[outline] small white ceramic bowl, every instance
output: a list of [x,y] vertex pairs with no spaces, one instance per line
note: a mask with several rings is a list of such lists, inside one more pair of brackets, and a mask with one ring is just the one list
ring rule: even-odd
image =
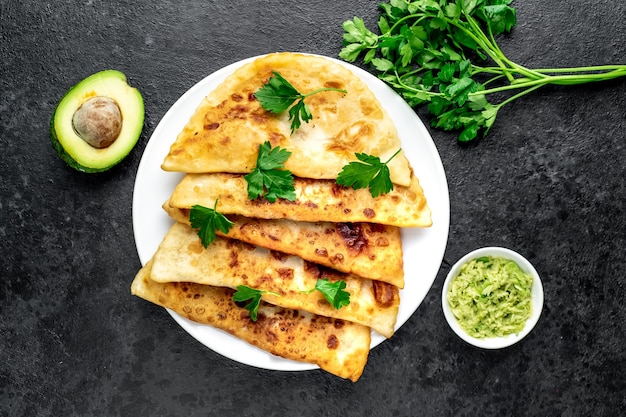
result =
[[[486,247],[470,252],[455,263],[450,270],[444,283],[442,291],[442,306],[445,318],[452,329],[459,337],[468,343],[484,349],[498,349],[506,347],[516,343],[525,337],[534,327],[538,321],[542,311],[544,299],[543,288],[540,278],[537,272],[530,262],[518,253],[506,248],[496,247]],[[503,337],[483,338],[476,338],[471,336],[461,328],[453,314],[447,301],[447,296],[450,284],[458,274],[462,266],[473,259],[478,258],[483,256],[489,256],[505,258],[514,261],[519,266],[521,270],[533,276],[533,282],[531,290],[532,313],[521,332],[517,334],[511,334]]]

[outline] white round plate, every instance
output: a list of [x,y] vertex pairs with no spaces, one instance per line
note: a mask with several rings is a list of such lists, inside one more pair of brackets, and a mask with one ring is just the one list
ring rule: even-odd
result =
[[[433,218],[433,227],[421,229],[403,229],[402,234],[406,287],[400,292],[401,300],[396,326],[396,330],[405,323],[416,310],[434,282],[444,254],[449,230],[449,199],[447,182],[443,166],[436,148],[425,126],[416,114],[399,95],[373,75],[357,67],[335,59],[326,58],[345,66],[362,79],[375,94],[394,122],[402,142],[402,147],[423,187]],[[182,95],[163,117],[150,138],[139,165],[134,188],[132,216],[135,240],[140,260],[143,266],[152,257],[173,222],[161,208],[184,175],[162,171],[160,167],[171,145],[190,118],[204,97],[236,69],[258,57],[253,57],[227,66],[206,77]],[[211,326],[195,323],[169,310],[168,311],[181,327],[197,340],[214,351],[235,361],[264,369],[292,371],[314,369],[318,366],[279,358]],[[375,347],[386,338],[373,331],[371,347]]]

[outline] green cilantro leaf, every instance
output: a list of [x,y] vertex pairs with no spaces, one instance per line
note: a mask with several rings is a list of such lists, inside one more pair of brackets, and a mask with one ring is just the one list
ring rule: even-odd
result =
[[438,79],[442,82],[448,82],[452,81],[455,71],[455,67],[454,63],[448,62],[442,68],[439,72],[438,75]]
[[272,76],[254,95],[265,110],[278,114],[285,111],[297,100],[302,99],[302,94],[294,87],[279,73],[274,71]]
[[325,91],[334,91],[346,93],[346,90],[335,88],[326,87],[315,90],[306,94],[301,93],[292,85],[277,71],[273,71],[272,75],[266,84],[263,85],[254,95],[264,109],[270,112],[277,114],[281,113],[289,109],[289,119],[291,122],[291,134],[300,127],[302,121],[307,123],[313,118],[310,110],[304,101],[306,98],[318,93]]
[[259,146],[259,149],[256,166],[252,172],[244,176],[247,183],[248,198],[252,200],[260,197],[264,197],[271,202],[275,202],[279,197],[291,201],[295,200],[294,178],[290,171],[284,169],[284,163],[292,153],[285,149],[278,147],[272,148],[270,142],[267,141]]
[[296,130],[301,126],[301,121],[308,123],[312,119],[312,115],[309,108],[306,105],[302,99],[294,105],[289,109],[290,120],[292,120],[291,129],[292,134]]
[[478,124],[479,123],[475,122],[470,124],[462,130],[459,136],[459,141],[464,142],[465,142],[469,141],[473,139],[477,136],[478,128]]
[[469,94],[475,92],[477,88],[477,84],[472,78],[468,77],[463,77],[465,78],[456,79],[444,89],[446,96],[459,105],[463,105],[467,101]]
[[360,43],[364,45],[369,46],[374,45],[378,39],[378,36],[368,29],[367,28],[363,19],[354,16],[354,19],[345,21],[342,25],[345,32],[343,38],[346,42],[351,43]]
[[217,211],[218,200],[216,200],[213,209],[198,205],[193,205],[191,208],[189,217],[192,228],[198,229],[198,234],[205,249],[210,244],[216,239],[216,235],[215,231],[217,230],[227,235],[234,222],[232,222],[223,215]]
[[348,62],[353,62],[357,59],[361,52],[368,48],[364,45],[356,43],[352,43],[343,47],[338,56]]
[[515,9],[505,4],[497,4],[493,5],[486,5],[481,9],[484,14],[484,20],[489,22],[490,27],[494,34],[498,34],[508,32],[516,25],[516,13]]
[[264,290],[260,290],[256,289],[243,285],[239,285],[236,287],[236,291],[233,295],[232,299],[236,302],[249,302],[245,305],[245,309],[249,311],[251,321],[257,321],[258,317],[258,310],[263,294],[269,294],[277,296],[280,294]]
[[363,153],[356,153],[355,155],[359,161],[353,161],[343,167],[342,171],[338,175],[336,180],[337,184],[356,189],[369,188],[370,193],[374,198],[382,194],[386,194],[393,189],[393,183],[391,182],[389,169],[387,165],[401,150],[400,148],[391,158],[385,162],[381,162],[380,158]]
[[315,287],[307,291],[303,291],[303,293],[308,294],[319,291],[324,297],[335,309],[339,309],[350,304],[350,292],[345,291],[346,283],[344,280],[340,280],[332,282],[328,279],[321,278],[316,281]]
[[326,299],[335,309],[339,309],[350,304],[350,293],[345,290],[346,286],[346,282],[342,280],[331,282],[327,279],[318,279],[316,283],[315,289],[323,294]]
[[233,301],[238,302],[249,302],[245,305],[245,309],[249,311],[250,319],[253,321],[257,321],[258,315],[258,310],[262,296],[267,291],[258,290],[242,285],[237,286],[237,291],[233,295]]
[[[354,19],[345,21],[342,25],[344,31],[343,38],[345,45],[338,55],[343,59],[349,62],[354,62],[363,51],[367,51],[363,61],[368,64],[375,55],[378,36],[371,31],[366,27],[363,19],[356,17]],[[384,20],[379,23],[384,26]]]
[[390,70],[394,68],[394,63],[387,59],[383,58],[375,58],[371,61],[373,65],[378,71],[383,72]]

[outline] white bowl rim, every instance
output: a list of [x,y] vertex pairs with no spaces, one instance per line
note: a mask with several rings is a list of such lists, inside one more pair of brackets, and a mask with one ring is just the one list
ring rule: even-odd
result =
[[[533,265],[524,257],[520,254],[508,248],[491,246],[477,249],[470,252],[458,260],[450,269],[445,280],[442,290],[442,307],[444,315],[451,329],[462,339],[466,342],[474,346],[485,349],[498,349],[510,346],[518,342],[528,335],[538,322],[543,308],[544,299],[543,286],[539,275]],[[482,339],[473,337],[468,334],[460,327],[449,306],[447,300],[447,295],[451,281],[457,276],[461,266],[473,259],[478,258],[483,256],[494,256],[512,260],[516,262],[521,270],[533,276],[533,283],[531,292],[532,312],[523,329],[520,333],[508,335],[503,337],[486,338]]]

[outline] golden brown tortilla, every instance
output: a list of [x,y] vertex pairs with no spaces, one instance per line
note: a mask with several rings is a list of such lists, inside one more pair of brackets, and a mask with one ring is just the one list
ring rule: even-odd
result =
[[215,206],[215,200],[219,199],[217,210],[223,214],[237,214],[252,218],[276,219],[281,218],[299,221],[360,222],[375,223],[403,227],[428,227],[432,224],[431,213],[418,180],[413,174],[410,187],[395,186],[390,193],[373,198],[368,189],[355,189],[338,186],[334,180],[316,180],[295,178],[294,185],[297,200],[293,202],[281,199],[271,203],[264,199],[249,200],[247,192],[247,183],[243,175],[216,173],[214,174],[187,174],[175,189],[169,200],[169,206],[178,209],[189,209],[196,204],[211,208]]
[[[400,229],[394,226],[366,223],[301,222],[283,219],[267,219],[249,218],[238,215],[228,215],[229,220],[234,223],[227,235],[216,230],[217,234],[276,251],[298,256],[308,261],[366,278],[386,282],[400,288],[404,286],[403,256]],[[175,220],[189,225],[189,210],[172,208],[167,201],[162,207]]]
[[[393,335],[400,301],[398,288],[386,283],[366,279],[350,274],[346,274],[305,261],[298,257],[272,251],[235,240],[219,237],[205,249],[195,230],[183,223],[175,223],[165,236],[153,258],[151,279],[159,283],[172,282],[192,282],[205,285],[228,287],[234,289],[241,285],[264,291],[263,300],[281,307],[308,311],[312,313],[354,322],[370,327],[386,337]],[[346,283],[346,289],[350,294],[350,304],[339,309],[334,308],[319,291],[310,292],[316,285],[318,278],[327,279],[332,282],[343,279]]]
[[131,287],[131,293],[157,305],[167,308],[192,321],[210,325],[225,331],[249,343],[273,354],[288,359],[315,364],[326,371],[343,378],[357,381],[362,373],[368,357],[370,345],[370,329],[365,326],[341,320],[314,315],[308,312],[286,309],[263,303],[259,307],[257,321],[251,321],[247,311],[232,301],[233,290],[229,289],[189,283],[156,283],[150,279],[151,261],[136,275]]
[[[395,126],[375,96],[361,80],[343,65],[323,57],[291,53],[275,53],[257,59],[239,68],[203,100],[172,146],[162,165],[163,170],[191,173],[229,172],[234,173],[248,173],[255,167],[259,145],[267,141],[293,152],[284,166],[295,175],[304,178],[323,179],[334,179],[347,163],[356,160],[355,153],[366,153],[387,161],[401,146]],[[277,115],[264,110],[254,95],[269,79],[273,71],[277,71],[301,93],[307,93],[322,87],[331,87],[346,90],[346,94],[328,91],[312,95],[304,101],[311,110],[314,119],[304,124],[292,134],[287,112]],[[391,179],[394,184],[409,186],[411,177],[410,165],[402,151],[389,164]]]

